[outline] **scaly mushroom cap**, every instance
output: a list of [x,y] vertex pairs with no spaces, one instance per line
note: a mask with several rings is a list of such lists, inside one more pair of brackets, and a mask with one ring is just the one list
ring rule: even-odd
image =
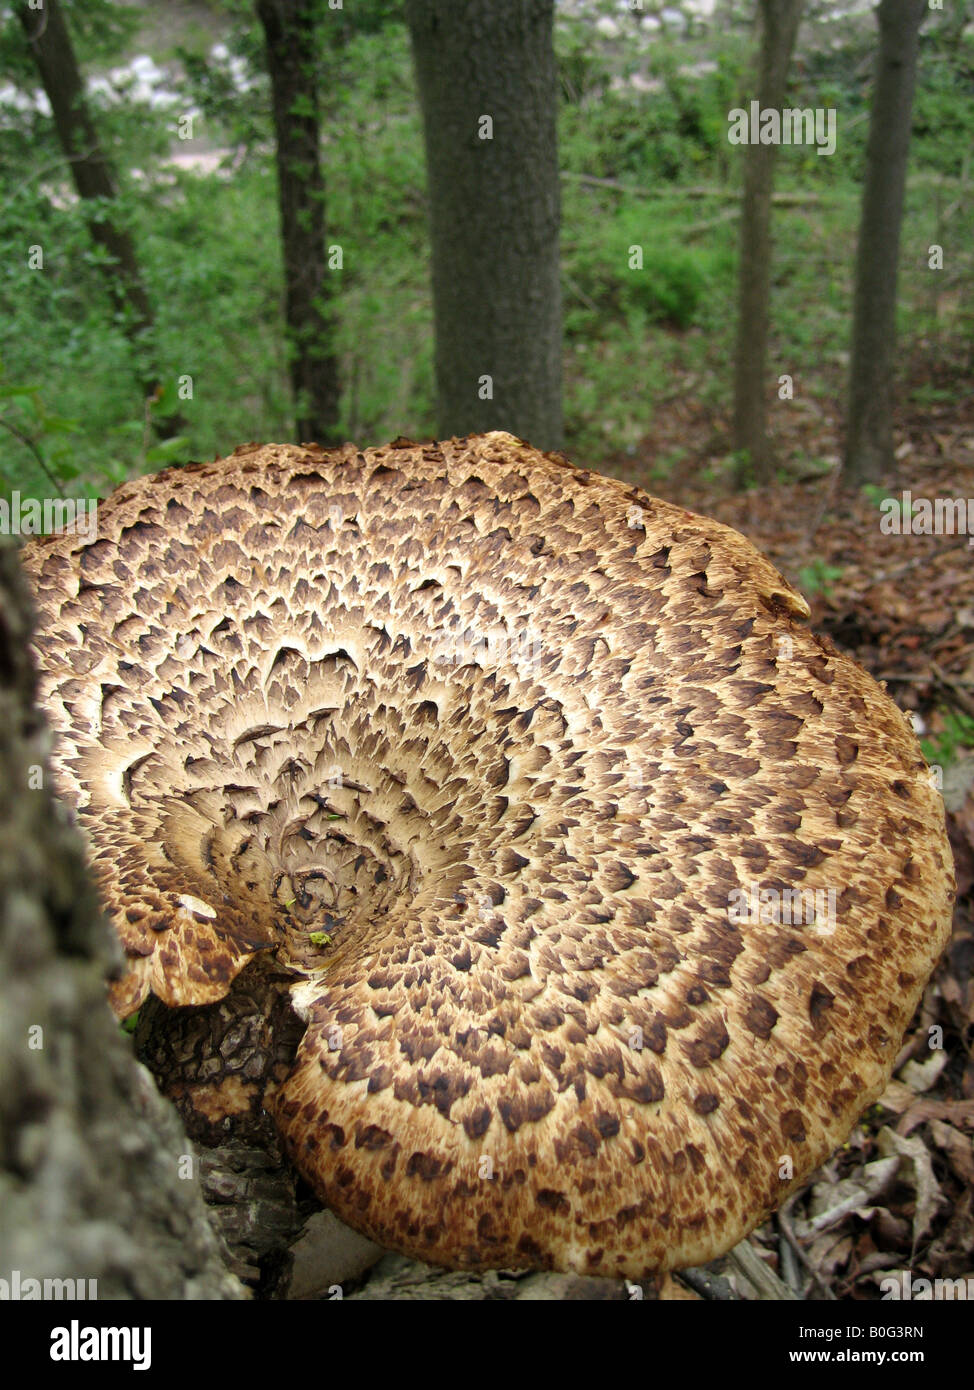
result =
[[952,877],[942,808],[907,720],[868,674],[801,626],[809,609],[772,566],[734,531],[499,434],[363,451],[248,445],[226,460],[142,477],[119,488],[99,510],[99,539],[38,538],[23,553],[41,616],[36,640],[42,695],[56,734],[55,779],[86,830],[95,874],[130,964],[113,997],[123,1014],[153,991],[172,1006],[218,1000],[253,952],[273,946],[299,980],[292,994],[308,1027],[275,1109],[294,1163],[344,1221],[387,1246],[454,1267],[533,1266],[632,1276],[707,1260],[735,1243],[831,1152],[886,1083],[905,1028],[949,932]]

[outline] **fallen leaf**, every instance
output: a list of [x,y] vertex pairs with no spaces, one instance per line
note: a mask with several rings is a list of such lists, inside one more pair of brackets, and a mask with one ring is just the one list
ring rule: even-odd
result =
[[895,1153],[883,1156],[880,1160],[864,1165],[856,1174],[833,1184],[819,1183],[812,1190],[809,1217],[795,1222],[795,1232],[801,1238],[805,1238],[835,1224],[849,1213],[854,1213],[868,1217],[874,1209],[870,1204],[894,1178],[900,1166],[900,1156]]
[[916,1093],[922,1093],[931,1089],[946,1064],[947,1056],[945,1049],[938,1049],[930,1052],[923,1061],[912,1060],[905,1063],[899,1074],[899,1078]]
[[933,1119],[943,1119],[955,1125],[974,1127],[974,1100],[952,1101],[941,1101],[925,1099],[918,1102],[902,1115],[896,1126],[896,1133],[901,1136],[906,1136],[919,1125],[926,1123]]
[[966,1185],[974,1187],[974,1141],[944,1122],[935,1119],[930,1122],[930,1133],[936,1147],[944,1152],[955,1175]]
[[890,1080],[886,1090],[877,1102],[880,1107],[896,1114],[901,1114],[914,1104],[916,1099],[915,1092],[907,1085],[895,1080]]
[[944,1199],[934,1174],[930,1154],[920,1137],[907,1138],[885,1126],[877,1136],[878,1149],[886,1158],[895,1155],[903,1162],[898,1176],[913,1186],[916,1196],[913,1221],[913,1235],[914,1249],[927,1230]]
[[805,1252],[814,1270],[822,1277],[827,1279],[831,1277],[837,1269],[844,1267],[848,1262],[853,1250],[853,1241],[851,1236],[847,1234],[838,1235],[832,1231],[818,1237]]

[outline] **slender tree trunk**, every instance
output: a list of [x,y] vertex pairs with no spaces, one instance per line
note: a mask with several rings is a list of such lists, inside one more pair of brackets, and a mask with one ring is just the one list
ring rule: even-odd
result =
[[892,471],[893,459],[892,423],[898,262],[920,26],[927,9],[926,0],[881,0],[878,10],[879,38],[858,246],[849,387],[849,412],[845,458],[845,480],[855,486],[867,481],[879,482]]
[[562,440],[561,365],[561,307],[559,253],[560,199],[556,131],[557,86],[552,34],[554,0],[407,0],[406,6],[425,127],[431,226],[439,433],[444,436],[503,428],[543,448],[558,448]]
[[[94,200],[101,200],[86,218],[91,238],[111,257],[106,269],[108,288],[126,334],[135,351],[140,386],[145,396],[151,399],[157,395],[159,381],[150,340],[153,324],[153,315],[130,234],[114,220],[108,210],[118,194],[114,172],[100,145],[97,132],[85,100],[83,84],[59,0],[44,0],[43,9],[33,9],[23,0],[19,0],[17,10],[52,110],[55,127],[80,199],[89,204]],[[165,439],[181,432],[186,423],[179,415],[156,418],[153,422],[157,433]]]
[[[771,221],[774,164],[778,150],[775,144],[748,144],[745,157],[743,202],[740,232],[739,302],[734,394],[734,447],[742,456],[737,479],[743,483],[750,469],[760,483],[771,480],[774,456],[767,433],[766,382],[769,321],[770,269],[772,250]],[[757,99],[762,110],[783,108],[790,63],[802,15],[803,0],[760,0],[759,10],[762,28]]]
[[277,148],[277,166],[286,294],[286,314],[292,385],[295,399],[297,436],[302,442],[337,443],[340,396],[338,365],[333,349],[333,333],[328,276],[325,261],[325,190],[319,152],[319,110],[316,68],[316,6],[313,0],[257,0],[256,10],[264,31],[267,64],[271,85]]
[[109,1009],[104,983],[112,942],[87,876],[78,833],[55,808],[46,786],[45,725],[34,706],[34,676],[28,653],[29,624],[27,595],[12,544],[0,546],[0,1075],[0,1270],[4,1279],[95,1279],[99,1298],[239,1298],[245,1291],[228,1271],[202,1201],[199,1183],[187,1179],[193,1152],[173,1108],[159,1096],[147,1071],[137,1064]]

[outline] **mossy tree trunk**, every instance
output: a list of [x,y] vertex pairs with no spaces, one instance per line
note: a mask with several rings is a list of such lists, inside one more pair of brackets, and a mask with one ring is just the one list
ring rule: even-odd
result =
[[894,458],[892,422],[898,264],[920,26],[927,11],[927,0],[882,0],[878,8],[879,38],[858,245],[844,478],[851,485],[881,481],[891,474]]
[[[772,244],[771,226],[773,179],[777,145],[753,143],[745,151],[743,204],[740,228],[739,299],[734,388],[734,448],[739,453],[738,482],[743,483],[750,475],[763,484],[770,480],[773,467],[773,453],[767,431],[767,370]],[[757,97],[762,111],[783,108],[790,63],[802,15],[803,0],[760,0],[759,13],[761,28]]]
[[439,434],[445,436],[504,429],[541,448],[558,448],[562,441],[560,268],[559,263],[560,194],[556,136],[557,88],[552,32],[554,0],[407,0],[406,7],[424,121],[430,210]]
[[256,10],[264,31],[266,59],[272,94],[285,283],[285,308],[292,387],[295,402],[298,441],[337,444],[340,391],[338,362],[333,349],[333,327],[325,243],[325,186],[320,157],[316,0],[257,0]]
[[[116,177],[101,147],[97,131],[85,99],[83,83],[59,0],[45,0],[42,9],[31,8],[25,0],[19,0],[17,12],[51,108],[57,134],[77,191],[88,211],[87,224],[91,237],[109,258],[104,264],[108,289],[123,329],[133,347],[141,390],[148,400],[156,398],[160,385],[152,338],[154,318],[132,238],[111,211],[117,197]],[[160,438],[170,438],[182,432],[186,422],[178,413],[154,416],[152,425]]]

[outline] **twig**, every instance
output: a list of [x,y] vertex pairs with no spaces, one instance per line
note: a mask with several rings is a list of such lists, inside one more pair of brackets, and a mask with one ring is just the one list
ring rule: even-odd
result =
[[815,538],[823,522],[826,512],[833,501],[841,479],[842,472],[841,467],[836,467],[831,474],[820,504],[815,515],[814,523],[809,532],[811,539]]
[[581,289],[570,276],[564,273],[563,278],[567,289],[573,294],[591,311],[597,313],[599,312],[598,307]]
[[790,1210],[797,1199],[797,1194],[785,1203],[777,1212],[777,1222],[782,1235],[799,1262],[822,1292],[824,1299],[831,1301],[837,1301],[834,1293],[822,1277],[799,1242],[790,1221]]
[[740,208],[732,208],[723,213],[719,217],[690,225],[681,229],[680,235],[684,239],[691,239],[704,232],[738,219],[740,215]]
[[[567,170],[563,170],[559,172],[561,178],[634,196],[657,200],[674,199],[679,201],[710,198],[738,201],[741,195],[739,190],[701,187],[647,188]],[[801,206],[822,204],[823,199],[820,195],[791,192],[780,192],[772,194],[772,201],[779,206]]]
[[[916,684],[932,684],[936,678],[933,674],[918,674],[906,672],[880,672],[876,678],[882,680]],[[953,678],[954,686],[974,687],[974,681]]]
[[948,676],[938,664],[931,659],[929,667],[939,683],[946,689],[952,692],[954,698],[962,709],[969,715],[974,717],[974,699],[961,688],[961,683]]
[[797,1301],[797,1296],[760,1257],[746,1238],[731,1250],[728,1257],[731,1262],[750,1284],[761,1300],[786,1301]]
[[33,454],[41,469],[58,492],[59,496],[63,496],[63,488],[57,479],[50,470],[42,455],[33,440],[4,418],[0,417],[0,424],[24,444]]
[[22,191],[65,163],[80,162],[90,157],[98,148],[97,142],[87,150],[73,155],[63,155],[56,160],[32,172],[30,176],[15,187],[6,200],[0,204],[0,212],[4,212],[15,200]]
[[811,1281],[803,1278],[802,1267],[792,1247],[786,1239],[780,1238],[778,1244],[779,1265],[784,1281],[802,1298]]
[[734,1296],[727,1280],[703,1267],[691,1267],[677,1272],[674,1276],[706,1300],[721,1301],[733,1301]]

